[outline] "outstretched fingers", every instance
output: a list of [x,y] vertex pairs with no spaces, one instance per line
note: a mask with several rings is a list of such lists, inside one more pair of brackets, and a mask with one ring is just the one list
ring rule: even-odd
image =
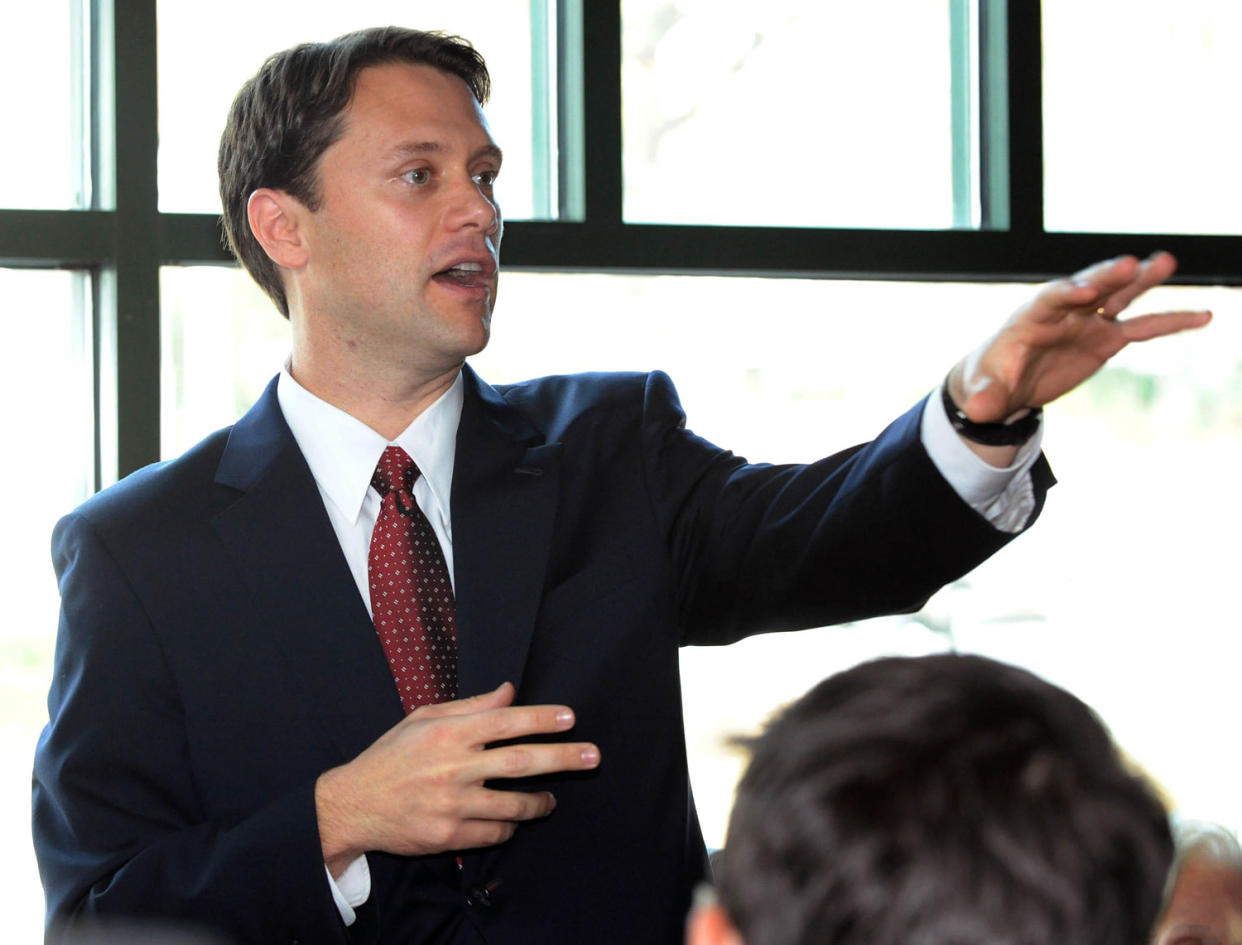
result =
[[443,761],[452,767],[451,778],[459,784],[481,783],[494,778],[520,778],[557,772],[589,769],[599,765],[600,751],[595,745],[584,742],[528,742],[531,737],[563,733],[573,728],[577,719],[571,708],[561,705],[512,706],[513,688],[507,683],[498,689],[471,699],[422,707],[410,715],[404,724],[418,725],[420,732],[420,753],[426,766],[429,758],[428,747],[435,746],[441,750]]
[[600,763],[600,750],[592,743],[551,741],[545,737],[563,733],[575,726],[575,715],[569,707],[553,705],[513,706],[514,687],[507,683],[492,691],[470,698],[420,708],[401,721],[349,763],[323,773],[316,783],[316,808],[325,860],[336,876],[352,858],[371,849],[404,855],[420,855],[491,844],[509,838],[518,823],[548,815],[557,803],[548,791],[503,791],[484,786],[489,782],[595,769]]
[[589,770],[600,765],[601,757],[598,747],[588,742],[566,743],[525,743],[488,749],[480,753],[477,767],[481,774],[480,780],[523,778],[559,772]]
[[1140,263],[1134,274],[1133,278],[1111,290],[1103,293],[1100,299],[1099,314],[1107,318],[1114,318],[1137,298],[1149,289],[1164,283],[1172,276],[1177,267],[1176,259],[1168,252],[1156,252]]
[[[1129,296],[1132,298],[1155,282],[1151,281],[1167,264],[1163,260],[1154,268],[1132,256],[1121,256],[1093,264],[1069,277],[1054,280],[1044,285],[1028,307],[1029,315],[1037,321],[1058,320],[1071,312],[1086,312],[1107,306],[1108,301],[1141,280],[1144,285]],[[1120,311],[1124,304],[1114,306],[1115,311]],[[1172,257],[1167,254],[1160,255],[1172,262]]]
[[571,729],[576,721],[574,713],[567,705],[534,705],[530,706],[506,706],[473,714],[461,720],[473,740],[480,746],[492,743],[534,735],[559,733]]
[[951,396],[974,422],[1000,422],[1021,409],[1045,405],[1078,386],[1129,343],[1156,338],[1204,326],[1212,319],[1209,311],[1170,311],[1121,319],[1117,316],[1145,291],[1169,280],[1176,268],[1176,260],[1168,253],[1158,252],[1141,261],[1133,256],[1122,256],[1096,263],[1070,277],[1045,284],[1028,303],[1018,308],[1000,331],[958,365],[949,375]]
[[577,718],[569,707],[553,705],[518,706],[506,705],[476,713],[462,714],[442,720],[448,727],[441,736],[468,750],[457,756],[458,769],[456,780],[463,784],[481,784],[488,780],[521,778],[567,771],[589,770],[600,763],[599,747],[587,742],[565,742],[525,741],[533,736],[551,735],[565,732],[574,727]]
[[1204,310],[1184,310],[1169,312],[1147,314],[1119,321],[1118,325],[1123,332],[1127,342],[1139,342],[1205,326],[1212,318],[1211,312]]

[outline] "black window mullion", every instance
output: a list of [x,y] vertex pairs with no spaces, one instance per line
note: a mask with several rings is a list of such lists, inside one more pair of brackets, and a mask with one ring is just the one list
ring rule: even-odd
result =
[[102,69],[110,71],[112,82],[101,82],[104,97],[111,87],[114,118],[111,139],[115,176],[114,253],[107,267],[113,278],[103,280],[100,318],[105,330],[115,332],[116,440],[118,475],[159,459],[160,397],[159,278],[160,253],[157,178],[157,89],[156,0],[112,0],[114,18],[110,49],[100,49]]
[[104,211],[92,212],[69,210],[28,210],[0,209],[0,265],[8,267],[56,267],[75,268],[92,265],[111,254],[114,228],[113,213]]
[[582,51],[584,127],[585,221],[590,226],[610,229],[621,224],[623,202],[621,88],[621,0],[592,0],[582,3]]
[[[1042,53],[1040,4],[1029,0],[1007,0],[1005,15],[1008,40],[1006,49],[1008,85],[1008,228],[1021,253],[1039,245],[1044,232],[1043,221]],[[1000,0],[984,0],[984,8]]]
[[198,213],[162,213],[159,217],[159,248],[161,265],[235,264],[234,258],[226,246],[223,236],[223,224],[220,215]]

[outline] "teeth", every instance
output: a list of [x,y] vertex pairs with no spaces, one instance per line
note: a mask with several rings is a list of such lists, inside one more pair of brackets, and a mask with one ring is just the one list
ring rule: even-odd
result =
[[476,262],[461,262],[451,267],[451,270],[455,270],[481,272],[483,268],[482,265]]

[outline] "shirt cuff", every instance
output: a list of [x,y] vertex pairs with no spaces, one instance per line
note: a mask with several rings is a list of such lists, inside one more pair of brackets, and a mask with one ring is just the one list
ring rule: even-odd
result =
[[338,878],[334,878],[325,866],[333,899],[346,926],[352,925],[356,919],[355,908],[366,902],[369,897],[371,886],[369,867],[366,857],[362,855],[353,860]]
[[997,468],[985,462],[966,445],[950,423],[938,388],[925,403],[921,423],[921,436],[924,447],[940,474],[966,503],[999,530],[1015,534],[1022,530],[1035,508],[1034,490],[1029,471],[1039,457],[1043,431],[1042,420],[1035,434],[1020,447],[1012,464],[1005,468]]

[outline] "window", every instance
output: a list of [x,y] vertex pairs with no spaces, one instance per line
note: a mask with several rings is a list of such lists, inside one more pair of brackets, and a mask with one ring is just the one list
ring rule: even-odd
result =
[[[1222,0],[1190,0],[1176,4],[1144,3],[1119,16],[1117,6],[1104,0],[1045,0],[1044,11],[1044,97],[1046,224],[1052,230],[1236,234],[1242,231],[1242,183],[1238,182],[1235,159],[1242,135],[1232,117],[1242,79],[1242,7]],[[1108,54],[1102,54],[1100,40],[1107,35]]]
[[257,285],[238,267],[165,267],[161,272],[161,435],[162,458],[173,459],[212,431],[232,423],[255,401],[273,375],[279,370],[290,349],[289,325]]
[[[3,41],[0,45],[0,87],[11,91],[5,98],[8,146],[0,150],[0,207],[51,209],[78,208],[90,205],[89,183],[85,174],[90,152],[87,122],[84,115],[89,86],[83,72],[84,11],[78,2],[11,4],[0,15]],[[16,94],[15,90],[37,88],[38,94]],[[39,42],[20,41],[18,37],[39,37]],[[30,146],[14,146],[20,140]]]
[[[507,218],[526,219],[549,215],[535,209],[546,205],[549,168],[532,165],[535,109],[546,112],[546,103],[538,99],[548,94],[546,66],[550,36],[535,33],[530,5],[504,0],[489,0],[471,5],[469,12],[453,3],[411,5],[397,0],[365,0],[339,5],[305,4],[293,18],[284,4],[257,4],[248,0],[223,0],[213,5],[211,16],[203,17],[201,9],[177,0],[161,0],[158,5],[159,40],[160,138],[159,171],[160,209],[167,211],[214,213],[220,208],[216,182],[216,150],[230,104],[240,87],[274,51],[302,42],[325,40],[357,29],[386,23],[443,30],[466,36],[486,57],[494,82],[494,97],[488,109],[493,133],[505,147],[504,207]],[[196,50],[211,49],[211,68],[205,70]]]
[[[47,551],[53,524],[63,513],[88,497],[95,487],[95,450],[89,282],[81,272],[0,269],[0,295],[6,341],[0,372],[0,397],[5,405],[6,462],[0,465],[0,490],[8,497],[3,562],[6,617],[0,624],[0,762],[14,775],[29,767],[36,738],[47,718],[46,703],[59,598]],[[0,875],[4,908],[11,919],[14,939],[37,942],[42,934],[41,893],[30,837],[30,801],[27,778],[12,776],[0,788],[0,841],[9,852]]]
[[880,4],[849,4],[799,0],[770,3],[627,0],[622,4],[625,219],[630,222],[768,226],[948,228],[954,224],[952,81],[949,5],[910,0]]

